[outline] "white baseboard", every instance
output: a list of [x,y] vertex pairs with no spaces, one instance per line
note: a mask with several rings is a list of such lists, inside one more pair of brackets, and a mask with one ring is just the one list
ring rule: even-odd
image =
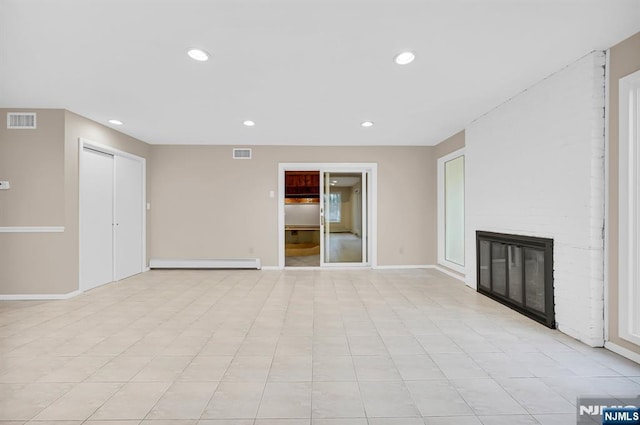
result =
[[77,296],[83,292],[79,290],[77,290],[72,292],[64,294],[22,294],[0,295],[0,301],[23,301],[46,300],[63,300],[71,298]]
[[383,270],[388,269],[420,269],[431,268],[434,266],[424,265],[378,265],[372,268],[375,269],[379,269]]
[[433,266],[429,266],[429,268],[433,268],[441,272],[464,283],[466,283],[465,278],[465,276],[454,272],[449,270],[446,268],[439,265],[435,265]]
[[248,258],[244,259],[150,259],[150,268],[155,269],[237,269],[261,269],[261,262],[259,258]]
[[609,341],[604,342],[604,347],[615,353],[620,355],[637,363],[640,363],[640,354],[618,345]]

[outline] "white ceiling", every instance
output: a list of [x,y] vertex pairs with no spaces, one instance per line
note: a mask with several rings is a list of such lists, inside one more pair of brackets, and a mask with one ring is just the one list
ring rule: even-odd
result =
[[[189,0],[0,0],[0,107],[65,108],[109,126],[107,120],[114,117],[125,122],[118,130],[147,142],[157,144],[308,145],[434,145],[465,127],[468,123],[528,87],[593,50],[604,49],[640,31],[640,0]],[[212,55],[209,61],[201,64],[188,58],[185,52],[191,46],[202,47]],[[407,49],[417,52],[415,62],[404,67],[393,63],[394,54]],[[361,121],[374,120],[373,128],[361,128]],[[241,125],[247,119],[257,122],[252,128]]]

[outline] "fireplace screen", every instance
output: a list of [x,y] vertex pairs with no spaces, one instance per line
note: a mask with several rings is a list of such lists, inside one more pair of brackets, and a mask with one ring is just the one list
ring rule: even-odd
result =
[[551,328],[555,328],[553,282],[553,240],[542,238],[476,231],[477,253],[477,290],[482,293],[506,305]]

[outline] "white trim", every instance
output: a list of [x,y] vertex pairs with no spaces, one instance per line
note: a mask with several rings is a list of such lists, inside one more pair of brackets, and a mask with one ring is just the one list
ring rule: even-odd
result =
[[[142,166],[142,204],[141,208],[142,214],[142,260],[141,271],[149,270],[146,258],[147,256],[147,214],[146,187],[147,183],[146,176],[146,158],[99,143],[80,137],[79,136],[78,141],[78,212],[79,223],[78,224],[79,261],[78,272],[78,286],[81,291],[85,290],[83,286],[82,277],[82,206],[81,176],[83,151],[85,147],[105,153],[128,158],[140,162]],[[115,270],[112,279],[115,279]],[[115,264],[115,254],[114,256],[114,266]],[[114,191],[115,189],[115,180],[114,182]]]
[[150,268],[157,269],[167,268],[176,269],[193,269],[197,268],[208,269],[261,269],[261,262],[259,258],[229,259],[152,259],[150,261]]
[[604,345],[605,348],[613,352],[633,361],[640,364],[640,354],[618,345],[610,341],[606,341]]
[[[358,264],[358,268],[365,267],[376,268],[377,262],[377,173],[378,163],[278,163],[278,266],[281,270],[285,268],[285,244],[284,231],[285,225],[284,221],[285,183],[285,171],[318,171],[322,177],[324,171],[335,172],[360,172],[365,171],[369,173],[369,189],[367,195],[367,208],[369,215],[369,219],[367,222],[367,231],[369,247],[369,254],[368,263]],[[304,269],[301,267],[294,267],[297,270]],[[337,267],[345,266],[343,263]]]
[[[446,260],[445,255],[445,208],[444,177],[444,167],[445,163],[457,158],[465,155],[465,148],[462,148],[441,157],[437,161],[437,249],[438,263],[462,274],[466,273],[465,265],[462,265]],[[466,232],[463,230],[463,236]],[[466,198],[466,189],[465,196]]]
[[65,231],[65,226],[6,226],[4,227],[0,227],[0,233],[60,233]]
[[379,265],[375,267],[372,268],[375,269],[380,270],[401,269],[426,269],[433,268],[436,266],[432,265]]
[[459,274],[449,270],[444,266],[438,265],[436,265],[431,267],[441,272],[466,284],[466,278],[465,274]]
[[603,296],[604,340],[607,341],[609,337],[609,277],[609,272],[610,268],[608,254],[609,256],[609,225],[610,213],[609,202],[610,198],[609,191],[609,187],[610,179],[609,175],[610,169],[609,160],[610,156],[609,147],[610,140],[609,135],[609,125],[610,83],[609,79],[610,61],[610,48],[605,51],[605,71],[604,82],[605,97],[604,120],[604,223],[603,260]]
[[336,265],[316,266],[286,266],[280,270],[293,271],[309,270],[322,271],[347,270],[353,271],[356,270],[370,270],[374,269],[370,266],[362,266],[358,265],[354,266],[347,265],[350,263],[341,263]]
[[640,297],[640,271],[637,259],[640,254],[640,233],[638,227],[640,220],[640,186],[637,179],[640,174],[640,156],[638,152],[640,133],[640,70],[619,80],[619,228],[618,265],[619,277],[618,281],[619,303],[619,336],[624,339],[640,346],[640,328],[638,316],[640,312],[640,307],[637,302]]
[[0,295],[0,301],[12,301],[35,300],[62,300],[69,299],[78,295],[83,292],[79,290],[77,290],[64,294],[27,294],[5,295]]

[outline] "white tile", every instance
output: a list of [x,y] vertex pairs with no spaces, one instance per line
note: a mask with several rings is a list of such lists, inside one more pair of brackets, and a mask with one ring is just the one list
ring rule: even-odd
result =
[[359,382],[360,389],[367,417],[418,417],[420,414],[414,403],[408,390],[402,382]]
[[469,405],[477,415],[518,414],[526,414],[527,412],[519,403],[496,382],[492,379],[460,379],[451,381],[458,392]]
[[177,380],[184,381],[198,382],[209,381],[221,381],[228,368],[232,361],[233,357],[231,356],[209,356],[204,355],[200,356],[196,356],[182,372]]
[[48,420],[85,420],[90,416],[112,396],[123,384],[105,383],[80,383],[70,391],[50,405],[34,418],[39,421]]
[[147,415],[145,419],[153,419],[157,420],[162,419],[169,420],[192,419],[199,419],[217,387],[217,382],[198,383],[194,382],[177,382],[172,385],[163,395],[157,403]]
[[353,356],[353,362],[358,381],[401,381],[401,377],[392,359],[387,356]]
[[267,378],[269,382],[310,382],[312,379],[312,358],[311,354],[306,356],[277,356],[274,358]]
[[266,381],[271,365],[273,358],[270,356],[236,356],[231,363],[223,377],[223,381],[230,382],[262,382]]
[[539,414],[570,413],[575,412],[575,407],[556,393],[539,378],[504,378],[497,381],[503,388],[531,414]]
[[202,419],[251,419],[255,418],[258,410],[264,387],[264,383],[248,382],[221,382],[202,415]]
[[157,383],[127,383],[117,392],[90,417],[91,420],[120,420],[143,419],[169,387],[171,383]]
[[312,418],[356,418],[365,416],[364,410],[359,388],[357,382],[313,382],[312,409]]
[[441,379],[445,377],[443,373],[431,359],[431,357],[427,355],[400,355],[402,356],[393,355],[393,360],[401,376],[405,381],[412,380]]
[[313,357],[313,382],[324,381],[356,381],[356,376],[353,361],[351,356],[321,356],[317,355]]
[[[537,425],[539,424],[533,416],[527,415],[502,415],[498,416],[480,416],[479,418],[483,425]],[[575,424],[575,417],[573,422]]]
[[473,411],[448,380],[407,381],[406,385],[422,416],[431,416],[472,415]]
[[311,383],[294,383],[268,382],[265,387],[264,391],[257,415],[258,418],[311,418]]

